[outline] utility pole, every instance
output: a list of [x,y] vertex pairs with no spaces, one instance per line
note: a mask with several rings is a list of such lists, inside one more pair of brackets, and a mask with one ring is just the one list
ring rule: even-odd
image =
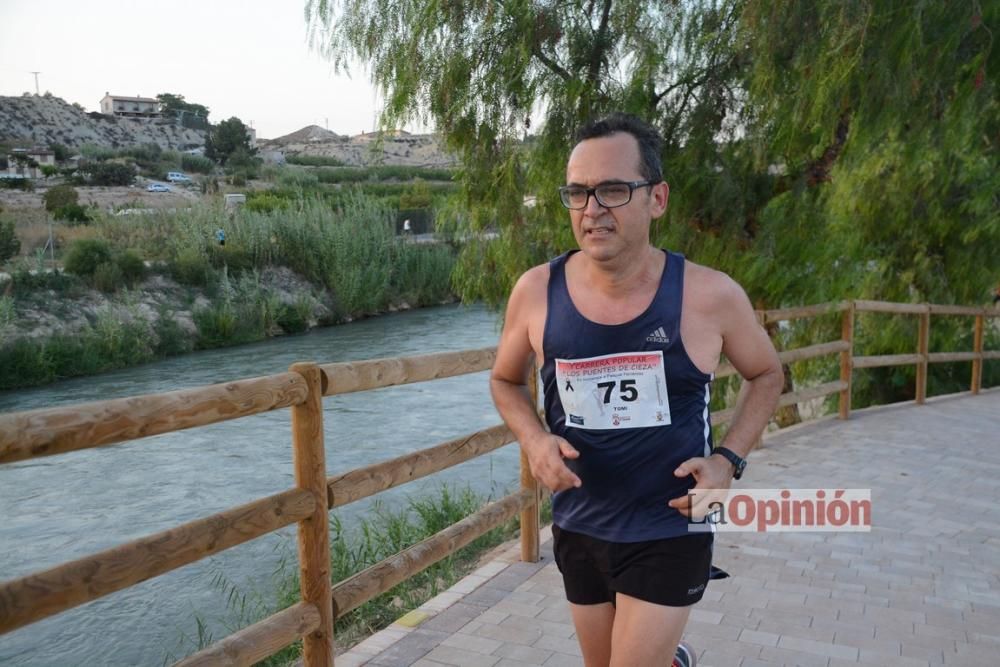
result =
[[36,71],[35,71],[30,72],[34,75],[36,91],[36,96],[39,96],[39,92],[38,75],[42,72]]

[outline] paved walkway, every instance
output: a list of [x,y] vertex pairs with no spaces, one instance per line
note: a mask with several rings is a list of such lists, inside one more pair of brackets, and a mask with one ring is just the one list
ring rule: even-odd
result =
[[[770,435],[751,457],[745,487],[872,488],[873,528],[870,533],[720,533],[716,548],[716,563],[734,576],[712,583],[692,614],[684,637],[698,648],[701,667],[751,667],[780,664],[831,667],[861,664],[887,666],[965,665],[983,667],[1000,665],[1000,390],[978,396],[937,399],[922,407],[903,405],[856,412],[849,421],[822,420]],[[519,563],[515,547],[419,609],[335,659],[337,666],[502,667],[583,665],[558,573],[551,559],[550,534],[546,534],[541,563]]]

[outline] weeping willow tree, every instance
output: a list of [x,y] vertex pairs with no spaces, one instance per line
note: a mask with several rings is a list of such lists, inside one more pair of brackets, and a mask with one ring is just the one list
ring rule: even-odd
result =
[[[699,2],[624,0],[309,0],[305,9],[319,43],[338,68],[362,61],[386,100],[382,121],[387,128],[418,120],[437,129],[461,161],[462,194],[455,202],[452,224],[468,238],[455,277],[461,296],[501,304],[522,270],[574,245],[567,217],[557,198],[574,129],[583,121],[617,109],[634,113],[658,126],[665,136],[664,171],[672,190],[669,214],[654,227],[654,241],[733,274],[760,307],[774,307],[846,298],[983,304],[1000,273],[1000,171],[997,156],[1000,122],[995,76],[1000,64],[993,37],[1000,24],[1000,4],[837,0],[718,0]],[[861,338],[871,354],[896,346],[912,332],[895,319],[891,324],[862,322]],[[940,335],[955,338],[960,330],[952,327]],[[536,206],[523,206],[526,195],[536,197]]]

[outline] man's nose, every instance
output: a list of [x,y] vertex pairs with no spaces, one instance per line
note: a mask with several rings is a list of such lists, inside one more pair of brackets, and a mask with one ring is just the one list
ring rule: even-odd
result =
[[597,199],[596,193],[591,193],[588,199],[587,204],[584,209],[584,213],[589,217],[594,218],[598,217],[604,214],[608,210],[602,205],[601,205]]

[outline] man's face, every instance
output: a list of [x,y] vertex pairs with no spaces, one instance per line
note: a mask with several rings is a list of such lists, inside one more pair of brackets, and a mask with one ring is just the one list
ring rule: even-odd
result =
[[[609,261],[627,252],[633,253],[648,245],[650,221],[664,213],[669,192],[665,182],[650,187],[639,187],[634,191],[630,202],[624,206],[608,209],[599,204],[592,194],[585,208],[580,210],[569,210],[575,238],[581,250],[596,261]],[[566,184],[592,188],[605,183],[643,181],[638,142],[631,134],[620,132],[609,136],[581,141],[572,151],[567,166]]]

